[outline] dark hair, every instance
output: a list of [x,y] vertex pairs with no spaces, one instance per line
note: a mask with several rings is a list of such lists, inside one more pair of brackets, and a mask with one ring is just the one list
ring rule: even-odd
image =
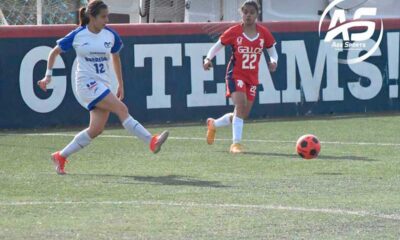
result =
[[256,10],[259,15],[260,11],[260,7],[257,0],[246,0],[242,5],[240,9],[242,12],[244,8],[244,7],[249,6],[253,6]]
[[79,24],[80,26],[84,26],[88,24],[90,20],[89,17],[89,15],[95,17],[99,14],[102,9],[106,9],[108,8],[106,4],[103,1],[99,0],[93,0],[95,1],[90,1],[90,2],[87,7],[88,8],[83,7],[79,9]]

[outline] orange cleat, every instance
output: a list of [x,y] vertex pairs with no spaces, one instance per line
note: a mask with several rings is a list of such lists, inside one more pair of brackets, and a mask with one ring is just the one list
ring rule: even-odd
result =
[[151,140],[150,145],[150,149],[154,154],[158,153],[161,149],[161,147],[167,139],[169,135],[169,132],[167,131],[163,131],[162,133],[158,135],[154,135]]
[[207,137],[207,142],[210,146],[211,145],[214,143],[216,134],[216,129],[214,124],[215,120],[215,119],[212,118],[208,118],[207,121],[207,134],[206,139]]
[[68,160],[62,156],[61,157],[60,152],[56,152],[52,154],[51,153],[51,158],[54,164],[57,174],[61,175],[65,175],[66,173],[64,169],[65,165],[65,163],[68,163]]
[[242,145],[238,143],[235,143],[231,145],[230,148],[230,153],[236,154],[241,153],[245,152],[244,151],[243,147]]

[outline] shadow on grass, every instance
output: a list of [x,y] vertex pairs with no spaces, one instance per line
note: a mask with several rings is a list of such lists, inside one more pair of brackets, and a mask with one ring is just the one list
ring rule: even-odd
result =
[[[354,161],[368,161],[370,162],[379,161],[379,160],[367,158],[368,157],[352,156],[335,156],[325,155],[321,155],[316,159],[325,160],[335,160]],[[249,155],[263,156],[282,157],[294,158],[298,159],[301,158],[296,154],[274,153],[266,152],[253,152],[249,151],[242,154]]]
[[138,182],[146,183],[156,185],[180,186],[208,187],[213,188],[227,188],[232,186],[227,186],[222,184],[218,181],[211,181],[201,180],[193,178],[186,176],[177,175],[157,176],[136,176],[124,175],[102,174],[68,174],[74,176],[82,176],[87,177],[85,176],[104,178],[119,178],[120,181],[122,177],[122,181],[116,183],[130,184],[134,184]]
[[142,182],[159,183],[157,184],[168,185],[172,185],[172,186],[176,185],[180,186],[184,185],[189,186],[206,187],[221,188],[230,187],[228,186],[222,185],[220,182],[216,181],[208,181],[196,179],[190,177],[177,175],[170,175],[166,176],[134,176],[134,180]]

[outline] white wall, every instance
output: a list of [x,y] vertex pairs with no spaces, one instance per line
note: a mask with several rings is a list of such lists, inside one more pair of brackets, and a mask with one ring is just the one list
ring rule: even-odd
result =
[[108,5],[110,13],[122,14],[126,14],[130,16],[130,22],[135,23],[136,23],[140,22],[139,7],[139,0],[104,0],[104,2]]
[[245,0],[186,0],[189,4],[190,8],[185,10],[185,22],[207,22],[212,21],[210,22],[221,21],[238,21],[241,19],[240,16],[239,9],[242,4]]
[[287,21],[310,20],[319,20],[320,18],[318,11],[325,9],[328,3],[328,0],[309,0],[305,1],[285,0],[263,0],[263,21],[277,21],[282,20]]
[[[263,0],[263,21],[287,21],[310,20],[318,20],[321,18],[317,11],[322,11],[334,0],[309,0],[305,1],[283,0]],[[400,0],[347,0],[340,3],[338,6],[344,8],[349,17],[353,17],[354,11],[361,7],[377,7],[377,18],[400,18]]]
[[183,22],[185,17],[185,0],[154,0],[150,2],[150,17],[149,22]]
[[[358,8],[363,7],[368,7],[377,8],[377,14],[376,18],[399,18],[400,16],[400,1],[398,0],[354,0],[350,1],[346,1],[337,5],[341,8],[345,9],[346,15],[350,16],[348,17],[353,17],[354,13]],[[331,2],[334,0],[328,0]],[[332,9],[335,10],[336,8]]]
[[223,20],[226,21],[238,21],[241,19],[239,10],[244,1],[242,0],[223,0]]
[[186,1],[185,16],[185,22],[213,22],[220,21],[221,17],[221,1],[219,0],[188,0]]

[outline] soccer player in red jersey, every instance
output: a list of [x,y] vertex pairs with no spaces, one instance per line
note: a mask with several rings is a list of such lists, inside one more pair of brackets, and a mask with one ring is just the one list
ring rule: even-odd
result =
[[241,7],[242,22],[230,28],[223,33],[219,40],[209,51],[203,65],[205,70],[209,70],[212,66],[212,60],[218,51],[229,45],[232,49],[232,56],[227,68],[226,77],[226,87],[227,97],[231,97],[234,104],[235,108],[233,113],[228,113],[217,119],[211,118],[207,119],[207,140],[208,144],[213,144],[217,128],[232,124],[233,142],[230,148],[230,153],[242,153],[244,150],[241,144],[243,125],[244,119],[247,118],[251,110],[256,94],[257,87],[259,83],[258,77],[259,69],[259,61],[264,49],[267,49],[270,59],[268,63],[268,67],[271,72],[275,71],[277,67],[278,56],[275,47],[275,39],[267,28],[262,26],[257,23],[257,19],[260,11],[258,3],[253,0],[246,0]]

